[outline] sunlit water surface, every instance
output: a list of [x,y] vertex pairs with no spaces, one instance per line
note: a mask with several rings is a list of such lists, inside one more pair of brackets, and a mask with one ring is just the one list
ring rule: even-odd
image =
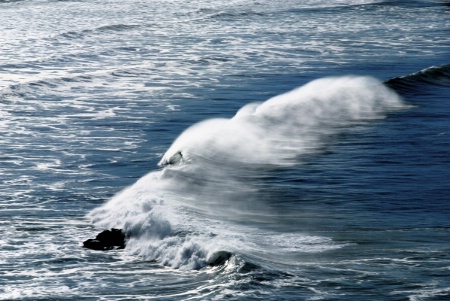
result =
[[[450,298],[450,235],[449,170],[450,60],[449,1],[426,0],[410,1],[341,0],[275,1],[171,1],[167,0],[83,1],[0,1],[0,300],[442,300]],[[109,227],[123,228],[129,238],[127,249],[102,252],[82,248],[82,242]],[[209,264],[224,254],[233,254],[224,264],[210,268]]]

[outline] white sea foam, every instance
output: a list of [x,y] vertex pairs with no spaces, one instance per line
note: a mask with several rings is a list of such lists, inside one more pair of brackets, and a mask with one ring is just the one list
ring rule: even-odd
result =
[[117,195],[104,205],[90,213],[89,217],[101,228],[123,228],[130,238],[126,249],[149,260],[156,260],[166,265],[178,268],[198,269],[206,265],[217,251],[256,254],[263,248],[273,253],[292,252],[319,252],[340,247],[329,239],[297,234],[282,235],[269,231],[263,234],[271,237],[268,244],[261,244],[261,230],[234,224],[242,216],[264,205],[257,201],[257,188],[251,183],[258,173],[252,173],[253,167],[270,166],[284,166],[298,163],[298,156],[312,153],[320,146],[324,145],[330,135],[341,132],[353,124],[384,117],[387,111],[401,107],[402,102],[398,96],[375,80],[367,77],[338,77],[320,79],[285,94],[280,95],[261,103],[254,103],[244,106],[232,119],[212,119],[195,124],[180,135],[161,159],[160,165],[166,166],[162,170],[151,172]]

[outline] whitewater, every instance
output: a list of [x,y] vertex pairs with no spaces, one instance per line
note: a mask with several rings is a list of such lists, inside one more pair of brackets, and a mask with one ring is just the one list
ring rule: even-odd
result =
[[[375,0],[297,1],[236,0],[226,1],[128,0],[87,1],[21,0],[0,2],[0,300],[447,300],[450,295],[449,149],[450,39],[448,32],[449,2],[436,0],[390,1]],[[120,229],[125,237],[125,247],[103,251],[84,248],[84,242],[110,229]]]
[[[102,229],[116,228],[124,230],[129,238],[128,249],[149,260],[154,260],[176,268],[200,269],[215,260],[216,253],[221,251],[234,254],[247,248],[263,251],[284,259],[283,247],[272,249],[272,245],[257,245],[262,235],[266,235],[288,249],[293,247],[303,251],[317,251],[317,247],[313,245],[310,250],[310,239],[316,243],[317,237],[296,236],[288,235],[289,239],[271,232],[265,233],[251,228],[247,230],[242,225],[224,224],[231,219],[245,219],[245,215],[253,211],[252,207],[261,206],[258,200],[258,186],[264,183],[257,175],[263,170],[281,168],[294,163],[300,164],[301,157],[326,147],[326,140],[350,127],[375,119],[385,117],[386,111],[402,108],[402,103],[399,97],[374,79],[363,77],[344,77],[319,79],[293,91],[275,97],[261,103],[253,103],[243,106],[232,119],[210,119],[194,125],[182,133],[163,156],[159,165],[170,165],[161,171],[152,172],[113,198],[106,204],[90,213],[90,218]],[[326,243],[320,248],[336,247]],[[248,232],[242,240],[242,232]]]

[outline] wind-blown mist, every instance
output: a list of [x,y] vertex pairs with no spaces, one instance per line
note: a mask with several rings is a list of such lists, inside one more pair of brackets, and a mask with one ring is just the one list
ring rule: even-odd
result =
[[[316,80],[290,92],[272,98],[264,102],[248,104],[239,110],[235,116],[229,119],[212,119],[195,124],[180,135],[164,155],[159,163],[164,169],[151,172],[113,198],[103,206],[94,210],[89,216],[97,226],[105,228],[123,228],[130,238],[126,249],[131,252],[176,268],[201,268],[213,259],[218,250],[250,255],[257,252],[261,240],[255,229],[239,227],[232,222],[244,211],[258,205],[258,186],[252,184],[257,176],[252,170],[260,170],[269,167],[291,168],[300,162],[302,155],[315,153],[318,147],[323,147],[330,136],[344,131],[353,124],[384,117],[387,112],[402,106],[401,98],[374,79],[367,77],[337,77]],[[275,248],[277,253],[285,246],[294,244],[306,246],[300,250],[306,252],[316,252],[318,243],[321,250],[338,247],[330,239],[304,236],[292,237],[281,237],[271,232],[271,238],[278,243],[268,246],[267,238],[264,247],[266,251]],[[289,242],[283,243],[286,238]]]
[[217,161],[248,164],[265,164],[276,165],[292,163],[296,156],[310,152],[322,144],[325,137],[331,134],[336,133],[353,123],[381,117],[385,110],[400,106],[400,101],[396,94],[380,84],[376,80],[366,77],[341,77],[319,79],[297,89],[270,99],[262,103],[252,103],[242,107],[232,119],[212,119],[196,124],[180,135],[166,153],[159,164],[164,165],[175,160],[171,159],[180,153],[188,161],[194,161],[207,159]]

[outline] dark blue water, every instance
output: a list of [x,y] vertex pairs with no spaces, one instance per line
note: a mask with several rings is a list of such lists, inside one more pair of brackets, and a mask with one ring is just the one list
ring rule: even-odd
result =
[[[0,300],[442,300],[450,298],[450,180],[450,60],[449,1],[403,1],[348,0],[226,1],[24,1],[0,1]],[[124,229],[129,238],[126,249],[103,252],[82,248],[82,242],[111,227]],[[223,264],[212,268],[208,264],[226,253],[232,256]]]

